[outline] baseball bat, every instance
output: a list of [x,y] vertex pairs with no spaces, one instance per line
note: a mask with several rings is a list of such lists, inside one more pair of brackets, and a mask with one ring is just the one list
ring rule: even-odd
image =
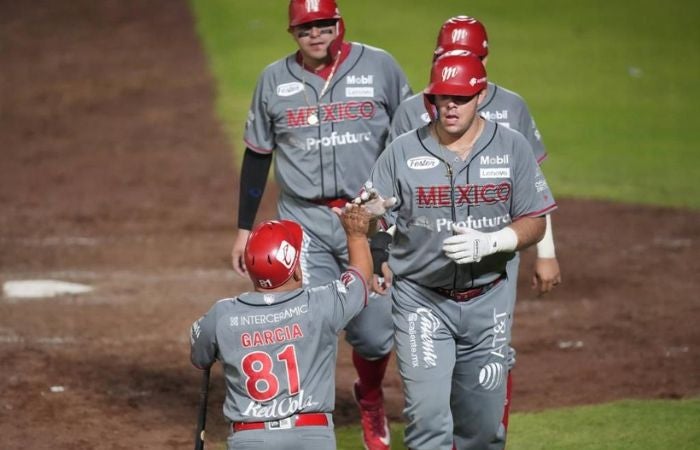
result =
[[194,450],[204,450],[205,431],[207,410],[210,375],[210,368],[203,371],[202,376],[200,390],[200,397],[198,411],[197,429],[196,429]]

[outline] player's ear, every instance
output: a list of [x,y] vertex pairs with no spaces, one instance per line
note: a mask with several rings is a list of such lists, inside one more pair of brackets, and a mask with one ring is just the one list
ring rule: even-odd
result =
[[479,93],[477,99],[477,105],[481,104],[482,102],[486,97],[487,92],[487,88],[483,88]]
[[293,273],[293,277],[294,281],[298,282],[302,280],[303,278],[302,269],[301,271],[301,266],[300,262],[298,262],[295,268]]

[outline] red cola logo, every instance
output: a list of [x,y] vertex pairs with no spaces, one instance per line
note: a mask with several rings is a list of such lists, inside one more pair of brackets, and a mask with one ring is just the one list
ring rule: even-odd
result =
[[[359,101],[337,102],[319,105],[319,110],[321,122],[340,122],[350,120],[370,119],[375,116],[376,107],[373,101]],[[308,123],[308,117],[316,113],[317,108],[313,106],[286,109],[286,118],[288,128],[296,128],[314,126]]]
[[509,182],[504,182],[497,184],[474,184],[456,185],[453,191],[450,185],[418,186],[415,190],[415,194],[419,208],[438,207],[443,207],[467,205],[473,205],[503,203],[509,200],[512,188]]

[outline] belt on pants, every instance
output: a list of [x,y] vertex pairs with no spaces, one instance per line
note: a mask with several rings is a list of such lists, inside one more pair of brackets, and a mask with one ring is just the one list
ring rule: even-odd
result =
[[439,288],[429,288],[433,291],[445,297],[448,297],[457,302],[463,302],[468,301],[487,292],[493,288],[503,280],[504,276],[500,276],[499,278],[485,285],[473,288],[462,290]]
[[330,208],[337,207],[342,208],[348,203],[352,201],[351,199],[343,198],[322,198],[318,199],[308,200],[312,203],[319,205],[326,206]]
[[305,413],[303,414],[297,414],[283,419],[264,422],[235,422],[231,425],[234,432],[250,430],[262,430],[260,429],[274,430],[289,429],[297,427],[316,426],[329,426],[328,416],[324,413]]

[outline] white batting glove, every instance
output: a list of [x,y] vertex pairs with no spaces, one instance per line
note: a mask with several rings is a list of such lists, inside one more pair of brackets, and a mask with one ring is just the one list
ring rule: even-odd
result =
[[395,197],[391,197],[384,199],[374,187],[371,182],[367,181],[365,184],[359,196],[353,199],[353,203],[362,205],[375,217],[383,216],[388,210],[396,204],[397,200]]
[[499,252],[514,251],[517,246],[518,240],[516,233],[512,228],[506,227],[495,232],[487,233],[482,232],[466,227],[453,227],[457,234],[444,239],[442,248],[447,257],[459,264],[465,264],[478,262],[484,257]]

